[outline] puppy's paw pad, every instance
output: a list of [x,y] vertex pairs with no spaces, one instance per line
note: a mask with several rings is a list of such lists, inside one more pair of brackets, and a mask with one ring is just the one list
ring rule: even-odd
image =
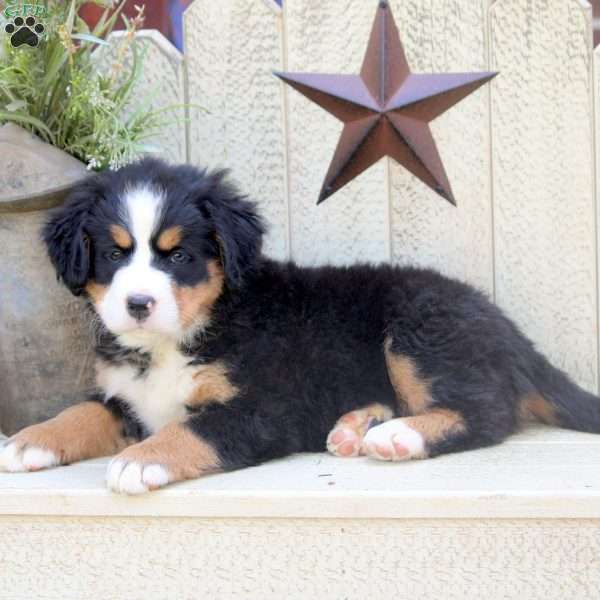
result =
[[327,439],[326,445],[329,452],[337,456],[346,457],[353,457],[362,454],[361,448],[362,440],[366,433],[370,428],[379,424],[391,418],[393,414],[390,408],[380,404],[376,403],[363,408],[355,410],[344,414],[337,422],[334,427],[330,432]]
[[421,434],[404,423],[402,419],[394,419],[369,430],[363,441],[362,449],[366,455],[377,460],[396,461],[407,460],[413,458],[422,458],[426,457],[424,440]]
[[129,461],[122,459],[116,458],[109,464],[106,478],[108,487],[114,492],[132,495],[142,494],[152,490],[157,489],[165,485],[169,482],[169,475],[167,469],[161,465],[157,464],[145,464],[135,461]]
[[21,472],[36,471],[57,466],[60,462],[55,453],[47,449],[35,446],[21,446],[15,442],[10,442],[0,449],[0,470],[11,472]]
[[327,449],[331,454],[342,457],[353,457],[359,455],[361,444],[361,439],[357,433],[352,429],[344,426],[336,426],[329,434],[327,441]]

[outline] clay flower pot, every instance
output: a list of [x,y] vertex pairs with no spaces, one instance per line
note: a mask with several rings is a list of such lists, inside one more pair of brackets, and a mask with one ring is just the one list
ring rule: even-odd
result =
[[73,183],[86,175],[83,164],[60,150],[45,143],[16,125],[6,124],[0,128],[0,431],[10,435],[25,426],[52,416],[62,408],[82,399],[84,392],[90,388],[92,379],[91,329],[83,315],[82,301],[74,297],[56,281],[56,277],[40,238],[40,228],[47,218],[49,210],[63,201]]

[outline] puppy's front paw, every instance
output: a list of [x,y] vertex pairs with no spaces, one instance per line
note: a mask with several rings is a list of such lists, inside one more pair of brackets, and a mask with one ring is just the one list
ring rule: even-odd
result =
[[162,487],[169,483],[169,473],[166,467],[157,463],[146,463],[141,455],[136,461],[134,453],[128,452],[124,452],[115,457],[109,464],[106,478],[108,487],[114,492],[135,495],[145,493]]
[[52,450],[38,446],[28,444],[25,440],[21,440],[17,437],[16,439],[8,441],[3,447],[0,447],[0,471],[17,472],[21,472],[36,471],[56,466],[60,464],[59,458]]
[[219,460],[211,445],[205,442],[182,423],[175,422],[166,426],[158,432],[141,442],[129,447],[116,456],[109,465],[107,475],[107,486],[115,492],[129,494],[139,494],[154,490],[171,483],[199,477],[204,474],[220,470]]

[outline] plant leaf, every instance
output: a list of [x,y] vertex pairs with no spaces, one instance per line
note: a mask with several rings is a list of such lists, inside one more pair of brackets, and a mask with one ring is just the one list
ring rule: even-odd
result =
[[9,112],[14,112],[27,106],[26,102],[22,100],[15,100],[4,106],[5,110]]
[[91,34],[83,33],[79,33],[77,34],[72,34],[71,37],[73,39],[91,42],[94,43],[105,46],[109,46],[110,44],[104,40],[95,36]]

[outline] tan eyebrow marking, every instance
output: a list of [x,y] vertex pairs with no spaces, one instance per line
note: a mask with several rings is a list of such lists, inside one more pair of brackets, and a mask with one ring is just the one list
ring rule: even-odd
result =
[[119,247],[124,249],[128,249],[132,247],[133,243],[132,237],[126,229],[120,225],[116,224],[110,224],[110,232],[112,237],[115,242]]
[[161,232],[158,238],[157,242],[157,246],[160,250],[165,251],[169,251],[173,249],[178,246],[181,241],[182,237],[182,228],[177,225],[168,228]]

